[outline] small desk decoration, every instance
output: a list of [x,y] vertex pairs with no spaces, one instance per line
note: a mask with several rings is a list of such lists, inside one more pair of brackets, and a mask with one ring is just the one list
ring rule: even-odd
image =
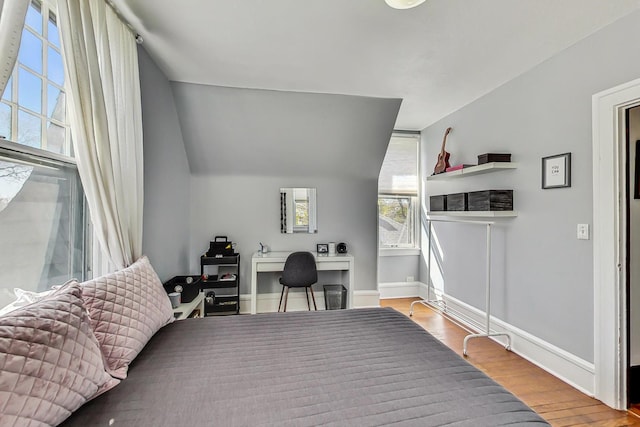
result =
[[317,244],[317,253],[320,254],[326,254],[330,251],[329,250],[328,244]]
[[542,189],[571,187],[571,153],[565,153],[542,158]]

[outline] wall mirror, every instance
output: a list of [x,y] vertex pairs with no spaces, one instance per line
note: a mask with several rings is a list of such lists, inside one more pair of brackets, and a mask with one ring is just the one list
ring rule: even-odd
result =
[[316,188],[280,188],[281,227],[281,233],[289,234],[296,233],[317,233],[316,196]]

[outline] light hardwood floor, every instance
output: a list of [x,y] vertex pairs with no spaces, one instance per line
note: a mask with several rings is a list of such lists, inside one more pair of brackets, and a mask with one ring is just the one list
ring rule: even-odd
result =
[[[612,409],[598,401],[585,395],[538,367],[490,340],[485,338],[469,340],[467,360],[506,388],[537,412],[553,426],[617,426],[640,426],[640,418],[626,412]],[[463,341],[468,332],[435,311],[416,303],[412,319],[461,356]],[[410,305],[416,298],[380,300],[381,306],[392,307],[408,316]]]

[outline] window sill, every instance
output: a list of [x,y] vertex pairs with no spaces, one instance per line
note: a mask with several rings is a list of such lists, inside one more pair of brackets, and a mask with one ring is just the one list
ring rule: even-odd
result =
[[416,248],[379,248],[379,257],[405,256],[417,256],[421,253],[420,249]]

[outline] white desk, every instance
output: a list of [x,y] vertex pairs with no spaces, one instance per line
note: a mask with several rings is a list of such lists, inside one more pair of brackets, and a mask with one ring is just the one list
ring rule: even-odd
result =
[[[270,252],[265,254],[257,252],[252,255],[251,290],[251,314],[256,314],[257,310],[257,285],[258,273],[263,272],[283,272],[285,262],[290,252]],[[348,290],[347,303],[347,307],[351,309],[353,302],[354,272],[354,259],[352,255],[348,254],[341,254],[329,255],[313,253],[316,259],[317,271],[342,271],[347,277],[349,283],[343,283]]]

